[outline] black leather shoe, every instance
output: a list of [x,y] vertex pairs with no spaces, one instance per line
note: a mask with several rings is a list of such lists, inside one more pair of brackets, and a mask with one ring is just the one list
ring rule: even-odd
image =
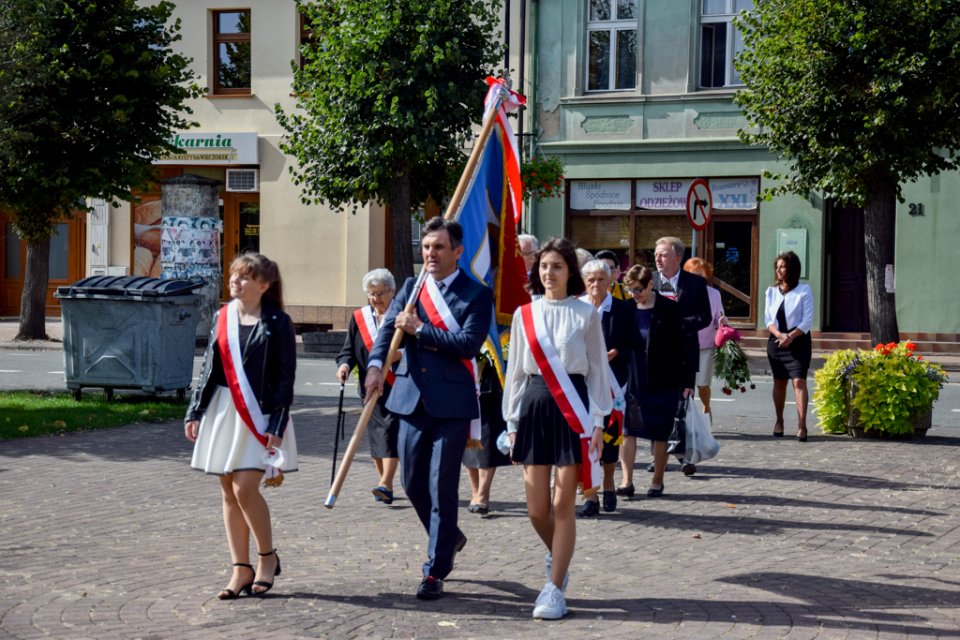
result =
[[459,552],[466,546],[468,540],[466,536],[461,533],[461,536],[456,545],[454,551],[453,557],[451,563],[451,570],[453,569],[456,561],[456,557]]
[[579,507],[577,508],[576,513],[577,517],[585,518],[586,517],[593,517],[598,515],[600,511],[600,506],[598,501],[588,500]]
[[616,495],[631,498],[635,495],[635,488],[633,484],[625,487],[618,487],[615,492]]
[[649,463],[647,467],[647,471],[649,472],[653,472],[655,471],[655,467],[654,463]]
[[681,467],[681,470],[684,475],[688,477],[694,476],[697,470],[696,466],[692,463],[688,463],[684,462]]
[[664,490],[664,486],[662,485],[658,488],[654,488],[652,487],[648,489],[647,493],[647,497],[652,498],[662,497]]
[[416,594],[416,598],[423,600],[436,600],[442,597],[443,593],[443,584],[441,580],[432,576],[427,576],[421,581]]
[[606,512],[612,512],[616,510],[617,504],[617,499],[615,491],[603,491],[603,510]]

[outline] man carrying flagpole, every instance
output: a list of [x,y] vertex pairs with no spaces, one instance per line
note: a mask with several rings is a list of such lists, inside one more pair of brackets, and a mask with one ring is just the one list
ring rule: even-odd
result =
[[[457,525],[461,460],[469,439],[479,438],[479,408],[475,358],[488,334],[493,310],[492,291],[461,273],[457,263],[462,251],[462,228],[458,222],[438,217],[430,219],[423,228],[421,245],[426,275],[420,291],[414,291],[417,281],[407,279],[388,311],[370,356],[365,384],[368,397],[382,389],[382,370],[395,330],[404,332],[405,366],[399,367],[386,408],[401,418],[399,445],[404,489],[428,534],[427,560],[423,565],[423,577],[416,594],[419,599],[437,599],[443,595],[443,581],[453,568],[454,557],[468,541]],[[403,311],[404,300],[417,300],[413,312]]]

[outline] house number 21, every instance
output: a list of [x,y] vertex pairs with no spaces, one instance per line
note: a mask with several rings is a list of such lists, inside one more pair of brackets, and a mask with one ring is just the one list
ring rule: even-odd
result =
[[909,215],[914,216],[924,216],[924,205],[921,203],[909,203]]

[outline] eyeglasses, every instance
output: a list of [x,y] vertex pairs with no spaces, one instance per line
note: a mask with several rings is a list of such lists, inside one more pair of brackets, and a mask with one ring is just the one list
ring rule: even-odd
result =
[[379,298],[387,295],[393,292],[392,290],[384,290],[380,291],[368,291],[366,294],[368,298]]

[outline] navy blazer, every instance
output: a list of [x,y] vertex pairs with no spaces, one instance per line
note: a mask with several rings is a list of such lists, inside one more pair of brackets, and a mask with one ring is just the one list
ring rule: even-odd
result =
[[[706,280],[700,276],[681,270],[678,277],[677,298],[680,325],[684,336],[684,354],[686,360],[693,363],[695,374],[699,369],[699,330],[709,325],[713,320],[707,288]],[[654,289],[659,291],[662,278],[658,271],[654,273]]]
[[[461,272],[444,292],[443,297],[462,329],[455,334],[432,325],[422,305],[418,302],[416,306],[417,315],[425,323],[418,338],[406,334],[400,346],[406,348],[406,365],[397,368],[395,381],[386,406],[394,414],[405,416],[412,414],[422,399],[426,412],[434,418],[470,420],[479,416],[475,381],[461,360],[476,358],[488,333],[492,319],[493,307],[492,291]],[[405,306],[415,283],[410,277],[398,291],[386,315],[379,335],[368,360],[385,362],[394,332],[395,317]]]

